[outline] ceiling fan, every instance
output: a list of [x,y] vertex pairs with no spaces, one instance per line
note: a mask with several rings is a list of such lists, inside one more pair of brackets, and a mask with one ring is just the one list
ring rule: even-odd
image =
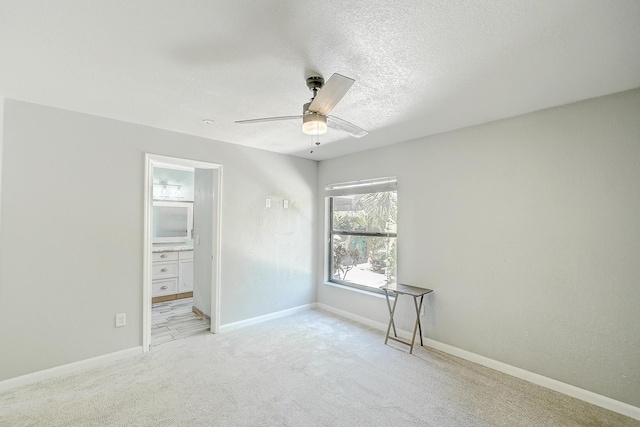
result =
[[306,83],[309,89],[313,92],[313,96],[310,101],[304,104],[302,115],[272,117],[235,121],[235,123],[244,124],[288,120],[297,120],[302,119],[302,129],[303,133],[315,136],[323,134],[327,132],[327,127],[342,130],[354,137],[359,138],[368,134],[368,132],[353,124],[337,117],[328,115],[331,111],[351,87],[356,80],[334,73],[325,84],[323,77],[319,76],[311,76],[306,79]]

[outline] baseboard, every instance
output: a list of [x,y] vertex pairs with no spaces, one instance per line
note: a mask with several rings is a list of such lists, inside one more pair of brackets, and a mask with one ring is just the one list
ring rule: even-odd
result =
[[210,323],[211,319],[210,316],[207,315],[202,311],[196,307],[194,306],[192,306],[192,312],[196,314],[200,319],[205,319],[209,321]]
[[[376,329],[384,331],[386,334],[386,331],[388,324],[383,323],[372,320],[337,308],[320,303],[316,303],[317,308],[346,318]],[[401,337],[411,339],[411,333],[407,332],[397,329],[397,332]]]
[[[524,380],[529,382],[564,394],[635,419],[640,421],[640,408],[616,400],[593,392],[510,365],[434,340],[425,337],[424,342],[426,346],[495,370]],[[316,303],[318,308],[385,332],[388,325],[330,306],[320,303]],[[403,338],[411,339],[412,333],[398,329],[396,333]]]
[[193,292],[191,291],[189,292],[181,293],[162,296],[152,298],[152,304],[157,303],[176,300],[186,298],[193,297]]
[[295,313],[312,309],[316,307],[316,303],[312,303],[272,313],[224,325],[220,326],[220,332],[233,330],[260,323],[266,321],[290,315]]
[[[143,353],[143,347],[139,346],[117,352],[104,355],[60,366],[0,381],[0,393],[14,388],[71,373],[86,369],[94,368],[110,362],[138,355]],[[221,326],[219,331],[228,331],[252,325],[266,321],[290,315],[299,312],[315,308],[317,304],[314,303],[292,308]]]
[[128,349],[84,360],[79,361],[40,371],[0,381],[0,393],[14,388],[34,383],[40,381],[83,370],[98,367],[107,363],[139,355],[143,353],[141,346]]

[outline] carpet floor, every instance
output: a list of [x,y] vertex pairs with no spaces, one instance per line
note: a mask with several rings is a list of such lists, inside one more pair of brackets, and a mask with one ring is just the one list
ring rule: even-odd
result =
[[431,349],[418,347],[411,356],[402,345],[384,345],[381,332],[319,310],[308,311],[219,334],[203,334],[165,343],[146,354],[18,388],[0,394],[0,426],[380,426],[639,426],[638,421],[527,382]]

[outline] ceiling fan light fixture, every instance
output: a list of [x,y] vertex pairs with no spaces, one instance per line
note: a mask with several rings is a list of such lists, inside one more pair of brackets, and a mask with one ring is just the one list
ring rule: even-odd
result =
[[307,86],[313,93],[312,99],[308,102],[304,104],[300,115],[270,117],[235,121],[235,123],[243,124],[303,119],[302,130],[304,134],[310,135],[315,137],[316,144],[318,144],[318,136],[327,133],[329,126],[336,129],[343,130],[355,138],[359,138],[367,134],[366,131],[353,124],[334,116],[329,116],[329,114],[354,83],[353,79],[334,73],[325,85],[322,76],[312,76],[307,79]]
[[323,134],[327,132],[327,121],[326,116],[318,113],[308,113],[303,116],[303,121],[302,130],[304,134],[311,135],[319,135]]

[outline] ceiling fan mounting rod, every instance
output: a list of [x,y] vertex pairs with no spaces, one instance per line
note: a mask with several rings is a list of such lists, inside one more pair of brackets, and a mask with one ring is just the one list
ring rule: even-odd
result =
[[[315,99],[317,94],[318,90],[322,88],[324,84],[324,80],[323,77],[319,76],[311,76],[306,79],[307,88],[308,87],[313,93],[313,95],[310,101],[311,102]],[[305,110],[306,112],[306,107]]]

